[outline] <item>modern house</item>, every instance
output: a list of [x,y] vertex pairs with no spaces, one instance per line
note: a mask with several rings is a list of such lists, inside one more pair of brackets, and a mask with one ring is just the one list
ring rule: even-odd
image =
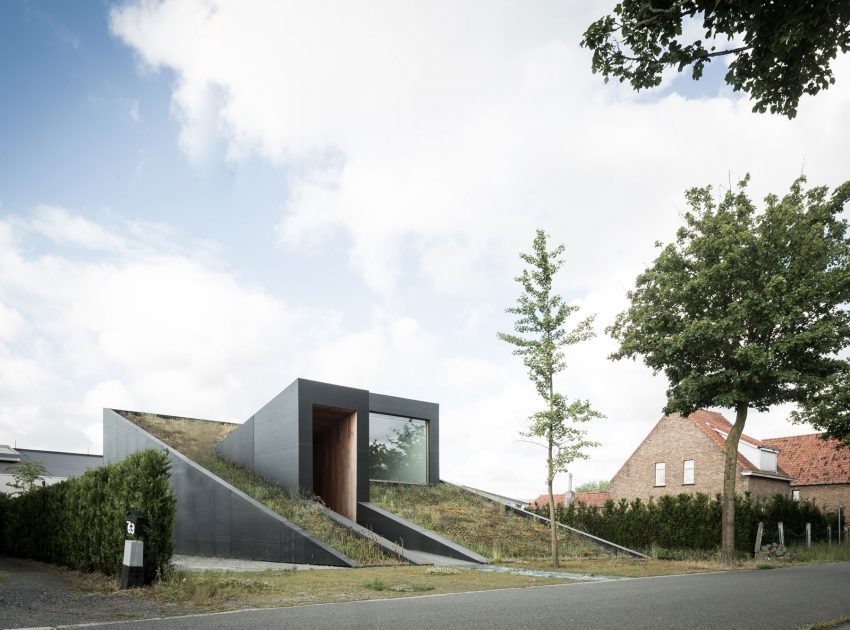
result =
[[845,507],[850,506],[850,449],[840,446],[839,442],[833,439],[825,439],[822,433],[766,439],[764,443],[779,450],[778,464],[793,478],[790,485],[792,497],[799,500],[811,500],[826,512],[835,512],[839,504]]
[[[611,480],[613,500],[657,497],[667,494],[704,493],[712,496],[722,492],[725,461],[725,439],[733,427],[720,413],[698,410],[686,418],[676,414],[663,416]],[[740,493],[749,492],[753,498],[789,493],[793,477],[778,463],[779,447],[743,434],[739,442],[736,490]]]
[[297,379],[225,439],[216,450],[220,455],[289,490],[305,492],[320,497],[329,508],[353,521],[358,520],[358,503],[369,501],[369,480],[376,480],[426,484],[439,482],[439,408],[437,404],[372,393],[368,391],[302,379]]
[[[218,455],[290,491],[316,497],[329,518],[359,535],[372,539],[390,553],[398,553],[414,564],[431,562],[414,553],[442,555],[473,562],[487,562],[485,558],[370,503],[370,480],[419,484],[439,482],[439,409],[438,404],[373,393],[363,390],[302,379],[298,379],[231,432],[215,447]],[[136,412],[103,409],[105,463],[116,462],[141,449],[159,448],[167,451],[171,465],[170,482],[177,500],[174,534],[175,553],[351,567],[355,562],[170,446],[131,420]],[[191,422],[221,424],[202,420],[180,419]]]
[[103,465],[103,456],[74,453],[17,448],[13,448],[7,445],[0,445],[0,492],[7,493],[12,493],[16,490],[10,486],[21,462],[38,462],[45,466],[46,472],[42,479],[43,485],[51,485],[72,477],[78,477],[88,470]]

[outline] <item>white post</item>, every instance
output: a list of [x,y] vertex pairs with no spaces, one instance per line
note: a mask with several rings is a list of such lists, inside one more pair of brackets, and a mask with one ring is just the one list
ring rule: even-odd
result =
[[842,510],[843,506],[841,501],[838,502],[838,521],[837,526],[838,545],[842,544],[841,543],[841,531],[842,529],[841,524]]
[[758,524],[756,540],[755,544],[754,555],[758,554],[760,551],[763,532],[764,523],[760,521]]
[[121,588],[124,589],[144,585],[143,552],[144,545],[142,541],[137,541],[125,540],[124,555],[121,576]]
[[809,548],[811,547],[811,523],[807,521],[806,526],[806,547]]
[[782,522],[779,522],[778,525],[779,540],[779,544],[784,547],[785,546],[784,533],[784,526]]

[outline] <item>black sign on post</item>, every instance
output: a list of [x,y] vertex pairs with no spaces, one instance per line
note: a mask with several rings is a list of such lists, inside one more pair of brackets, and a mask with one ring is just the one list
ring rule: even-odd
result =
[[125,533],[127,537],[139,539],[144,538],[145,523],[146,519],[143,511],[133,510],[128,511],[125,526]]

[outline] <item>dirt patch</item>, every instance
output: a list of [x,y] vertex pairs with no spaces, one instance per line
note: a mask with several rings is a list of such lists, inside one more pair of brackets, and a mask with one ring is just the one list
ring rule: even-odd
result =
[[197,610],[180,605],[155,600],[141,596],[139,591],[118,590],[116,578],[108,578],[99,574],[86,574],[32,561],[21,560],[0,556],[0,574],[7,576],[0,580],[0,628],[38,627],[110,621],[115,621],[187,614]]

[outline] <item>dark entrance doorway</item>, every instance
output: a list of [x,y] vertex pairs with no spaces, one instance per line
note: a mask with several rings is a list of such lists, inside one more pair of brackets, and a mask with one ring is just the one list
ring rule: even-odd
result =
[[330,509],[356,522],[357,451],[356,440],[357,413],[353,410],[319,405],[314,405],[312,416],[313,460],[313,493],[321,498]]

